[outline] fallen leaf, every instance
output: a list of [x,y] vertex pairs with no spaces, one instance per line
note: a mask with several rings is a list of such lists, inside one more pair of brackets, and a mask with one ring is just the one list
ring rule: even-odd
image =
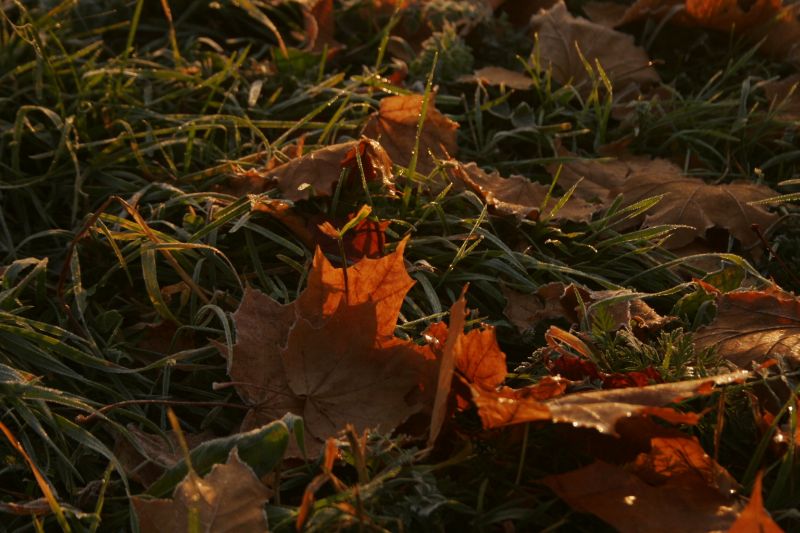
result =
[[[345,256],[350,260],[358,260],[364,258],[377,258],[383,256],[386,239],[385,232],[392,221],[378,221],[368,218],[364,218],[345,233],[342,240]],[[352,213],[342,220],[332,220],[326,217],[316,216],[309,220],[309,232],[313,237],[313,241],[324,252],[338,256],[341,254],[337,240],[324,232],[321,228],[321,224],[327,223],[340,228],[354,217],[356,213]]]
[[784,6],[782,0],[756,0],[749,2],[739,2],[735,0],[638,0],[629,6],[608,2],[590,2],[582,8],[591,20],[606,27],[613,28],[648,18],[662,19],[669,18],[669,23],[689,27],[696,27],[744,35],[754,42],[763,41],[760,50],[769,56],[793,62],[800,62],[800,9],[796,4]]
[[345,269],[335,268],[325,257],[321,250],[316,251],[308,278],[307,287],[299,296],[296,302],[297,313],[313,323],[317,323],[332,315],[338,308],[342,299],[352,306],[368,302],[375,302],[379,336],[392,336],[405,295],[414,283],[407,273],[403,256],[407,239],[398,244],[394,252],[377,259],[364,259],[347,268],[347,284],[345,284]]
[[[496,172],[488,174],[474,163],[463,164],[459,163],[450,169],[450,173],[454,180],[458,180],[465,186],[474,192],[498,214],[515,216],[520,219],[538,220],[543,214],[546,219],[561,198],[548,197],[549,187],[540,183],[531,181],[524,177],[515,175],[508,178],[502,177]],[[578,198],[572,197],[552,216],[553,220],[580,222],[588,222],[598,207]]]
[[734,523],[728,531],[728,533],[748,533],[752,532],[767,533],[783,533],[783,529],[776,524],[764,507],[762,493],[762,482],[763,472],[760,471],[757,475],[753,485],[751,496],[748,503]]
[[719,295],[717,299],[717,314],[712,323],[699,329],[693,337],[697,349],[715,347],[720,355],[742,368],[750,368],[753,363],[761,363],[770,358],[783,359],[791,366],[800,366],[800,299],[791,294],[774,287],[764,291],[737,291]]
[[568,424],[574,427],[586,427],[611,435],[616,435],[615,425],[621,420],[634,416],[655,416],[671,423],[696,424],[700,418],[699,414],[690,412],[686,414],[666,405],[692,397],[711,393],[715,385],[722,385],[745,379],[750,373],[742,371],[701,379],[652,385],[642,387],[606,390],[570,394],[543,402],[525,395],[514,389],[504,388],[499,391],[486,391],[472,386],[473,398],[486,429],[513,424],[542,420]]
[[350,422],[359,431],[379,427],[381,431],[391,431],[409,416],[423,409],[420,389],[430,387],[434,356],[427,347],[394,337],[396,322],[404,297],[413,282],[406,272],[403,258],[404,240],[393,253],[378,259],[364,259],[346,269],[332,267],[318,248],[316,253],[306,288],[292,305],[281,305],[257,291],[249,289],[233,317],[237,335],[229,365],[229,373],[240,395],[252,407],[243,424],[244,429],[258,426],[291,412],[303,416],[306,425],[308,454],[316,453],[328,437],[334,436]]
[[746,4],[731,0],[638,0],[629,6],[622,6],[608,2],[591,2],[583,9],[590,19],[609,27],[616,27],[649,17],[661,19],[670,16],[671,23],[692,27],[699,27],[729,32],[734,27],[737,31],[742,32],[771,20],[780,11],[782,0],[756,0]]
[[330,52],[341,48],[341,44],[334,39],[335,25],[333,10],[333,0],[308,0],[302,3],[303,7],[304,27],[306,35],[306,40],[305,49],[314,52],[321,52],[326,49]]
[[[423,105],[423,95],[388,96],[381,100],[379,110],[371,116],[364,128],[363,135],[378,140],[393,161],[402,167],[408,167],[411,161],[421,113]],[[456,155],[458,148],[456,140],[458,124],[437,111],[432,95],[427,107],[425,119],[421,129],[416,170],[422,174],[429,174],[436,166],[429,152],[436,158],[443,159]]]
[[630,179],[623,184],[624,205],[629,205],[653,196],[666,195],[663,199],[645,215],[642,227],[650,227],[665,224],[682,224],[693,228],[679,228],[665,241],[664,246],[669,249],[677,249],[690,244],[698,238],[706,238],[708,230],[715,228],[725,229],[747,249],[759,244],[759,237],[751,230],[753,223],[767,229],[779,219],[778,215],[770,212],[762,205],[754,205],[750,203],[776,196],[776,192],[765,185],[743,181],[726,184],[708,184],[697,178],[676,176],[667,180],[654,174],[641,179]]
[[620,466],[599,461],[568,473],[544,477],[543,482],[576,511],[594,514],[622,533],[638,533],[645,531],[656,533],[673,533],[677,531],[689,533],[703,533],[726,530],[737,519],[735,501],[709,486],[687,484],[670,478],[662,484],[652,485],[644,481],[640,477]]
[[672,163],[663,159],[651,159],[646,157],[625,155],[617,159],[578,159],[576,155],[560,147],[557,155],[569,159],[565,162],[551,165],[547,169],[554,176],[558,173],[558,183],[564,190],[577,185],[574,195],[590,201],[600,201],[603,207],[610,205],[619,191],[623,189],[626,182],[630,181],[634,183],[652,176],[662,179],[682,176],[680,169]]
[[771,108],[776,109],[776,118],[789,122],[795,122],[800,121],[800,74],[796,74],[780,80],[771,81],[763,84],[762,87],[767,97],[771,103]]
[[286,348],[280,352],[280,361],[291,393],[303,406],[302,411],[295,413],[303,416],[307,432],[321,445],[329,436],[334,436],[349,423],[360,432],[366,429],[377,429],[382,432],[389,432],[411,415],[419,411],[422,406],[407,399],[418,389],[426,359],[417,345],[394,337],[385,338],[379,335],[375,305],[371,302],[355,305],[342,302],[339,309],[320,327],[316,327],[304,318],[299,318],[289,334]]
[[[462,380],[471,385],[475,385],[483,389],[490,390],[499,386],[505,379],[507,374],[506,355],[500,348],[497,342],[495,327],[484,324],[465,333],[463,331],[463,321],[461,321],[461,330],[455,330],[442,323],[435,323],[428,327],[424,333],[429,345],[439,360],[445,360],[448,356],[447,351],[448,343],[453,337],[452,348],[453,368]],[[469,398],[464,398],[459,395],[457,398],[459,407],[463,408],[467,406]],[[453,308],[450,315],[453,316]]]
[[462,76],[458,81],[469,82],[477,82],[492,86],[499,86],[519,90],[525,90],[529,89],[534,85],[531,77],[522,73],[501,67],[493,66],[488,66],[477,70],[471,75]]
[[569,83],[585,96],[592,92],[592,80],[582,59],[581,54],[595,73],[595,78],[599,81],[596,63],[601,65],[616,94],[623,94],[632,89],[637,91],[640,86],[659,83],[660,78],[650,64],[650,60],[643,49],[635,45],[633,37],[613,30],[585,19],[571,15],[562,1],[548,10],[539,12],[531,18],[532,32],[538,36],[538,49],[534,49],[544,68],[552,68],[553,78],[562,85]]
[[605,311],[616,329],[627,327],[651,331],[659,329],[670,321],[673,317],[663,317],[628,289],[594,291],[572,284],[566,285],[560,282],[554,282],[542,286],[533,294],[523,294],[503,288],[503,293],[506,298],[505,314],[521,333],[531,329],[543,320],[566,319],[572,324],[576,324],[583,320],[585,309],[589,314],[588,319],[590,324],[601,308]]
[[708,184],[698,178],[685,176],[677,166],[663,159],[647,160],[642,158],[622,159],[609,163],[599,161],[571,162],[564,165],[559,181],[564,186],[570,186],[583,176],[584,180],[578,186],[575,193],[583,197],[598,198],[607,204],[620,193],[624,196],[622,206],[628,206],[648,198],[664,195],[657,205],[649,210],[643,220],[643,227],[663,225],[684,225],[689,227],[676,229],[663,245],[669,249],[678,249],[691,244],[698,238],[708,238],[707,231],[713,228],[725,229],[747,249],[759,243],[758,237],[751,229],[752,223],[768,229],[779,217],[761,206],[749,203],[777,196],[776,192],[764,185],[743,181],[726,184]]
[[202,479],[191,472],[176,488],[172,499],[145,499],[134,495],[131,499],[142,533],[169,531],[190,531],[195,523],[194,529],[200,531],[212,531],[221,533],[241,531],[268,532],[266,516],[263,506],[272,494],[259,480],[248,466],[240,460],[235,448],[230,454],[226,463],[215,465],[209,474]]
[[[547,421],[551,419],[550,409],[539,399],[543,396],[530,390],[538,386],[534,385],[525,389],[513,389],[509,387],[503,387],[498,390],[492,389],[485,389],[475,386],[470,387],[472,398],[485,429],[493,429],[515,424],[537,421]],[[566,388],[566,382],[554,382],[547,380],[546,390],[556,395],[562,393]],[[553,387],[552,383],[558,383],[558,387]]]
[[284,199],[295,201],[303,200],[315,196],[332,196],[344,168],[350,169],[350,181],[356,182],[361,186],[360,170],[357,164],[356,156],[361,159],[366,181],[380,183],[388,190],[393,191],[392,161],[380,145],[371,139],[361,138],[360,140],[331,145],[317,150],[271,169],[264,170],[252,169],[234,176],[233,183],[222,188],[223,191],[230,189],[239,195],[245,192],[256,194],[277,186]]
[[456,302],[451,306],[448,331],[442,331],[443,324],[428,330],[440,344],[441,352],[439,358],[439,368],[431,418],[431,424],[428,441],[428,447],[434,445],[444,423],[446,417],[456,362],[458,341],[463,337],[463,330],[466,314],[465,286],[464,291]]

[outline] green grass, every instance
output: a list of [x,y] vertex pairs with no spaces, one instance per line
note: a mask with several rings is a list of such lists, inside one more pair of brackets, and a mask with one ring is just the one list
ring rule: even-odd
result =
[[[237,164],[247,169],[272,157],[286,159],[301,138],[307,151],[356,136],[383,95],[408,92],[387,82],[392,54],[380,45],[394,19],[363,16],[359,0],[337,3],[338,39],[347,47],[329,58],[300,50],[303,19],[297,6],[253,2],[275,25],[291,50],[283,57],[272,30],[230,1],[172,0],[174,40],[159,2],[113,0],[78,2],[0,2],[0,330],[0,420],[14,434],[56,492],[72,530],[128,531],[132,526],[128,496],[145,490],[124,476],[117,457],[129,423],[153,433],[168,431],[167,406],[173,406],[188,434],[203,431],[222,436],[236,432],[245,412],[232,387],[213,387],[229,380],[224,361],[211,341],[233,342],[232,318],[246,283],[287,304],[302,290],[313,253],[271,217],[250,210],[249,201],[218,192]],[[547,183],[558,143],[586,158],[597,157],[600,146],[634,135],[630,151],[683,161],[688,172],[715,180],[758,179],[787,194],[799,189],[778,183],[798,177],[800,129],[778,121],[759,84],[790,72],[789,66],[764,60],[749,43],[702,31],[670,36],[646,24],[636,28],[636,38],[665,63],[658,68],[671,95],[665,101],[635,103],[636,122],[614,120],[601,93],[584,100],[570,87],[558,87],[546,71],[528,62],[532,40],[503,17],[486,18],[470,12],[476,26],[455,54],[441,49],[436,107],[459,123],[459,159]],[[660,311],[679,314],[672,332],[638,341],[587,324],[584,333],[595,337],[610,372],[662,365],[670,379],[680,379],[687,360],[701,373],[715,371],[720,359],[691,351],[691,331],[710,319],[713,309],[681,300],[694,290],[686,281],[703,275],[657,245],[657,232],[616,231],[614,223],[627,213],[609,213],[587,224],[514,221],[490,215],[472,193],[435,195],[411,186],[404,198],[370,195],[374,216],[392,222],[386,236],[391,244],[410,234],[406,256],[416,283],[404,303],[397,333],[417,340],[427,324],[443,317],[467,281],[473,317],[494,324],[516,380],[530,383],[545,373],[534,352],[543,346],[543,327],[521,335],[507,321],[498,282],[528,293],[550,281],[577,282],[597,289],[625,287],[646,293],[666,293],[648,301]],[[366,479],[359,479],[354,446],[345,446],[340,477],[359,491],[321,490],[307,527],[318,532],[357,525],[334,504],[345,500],[367,513],[366,531],[501,530],[509,520],[520,530],[598,531],[609,527],[590,516],[575,513],[535,480],[585,464],[590,457],[561,445],[555,427],[527,426],[486,434],[472,411],[456,419],[459,436],[437,456],[420,456],[419,444],[391,435],[371,435],[367,443]],[[724,397],[724,429],[716,449],[714,415],[692,430],[738,480],[749,486],[758,466],[765,467],[766,505],[785,529],[800,529],[798,471],[793,448],[776,456],[758,436],[744,392],[753,385],[732,387]],[[750,283],[773,277],[786,289],[799,290],[800,244],[797,206],[786,202],[776,208],[784,216],[768,237],[785,264],[740,261]],[[318,461],[282,468],[277,495],[267,507],[272,528],[292,531],[304,487],[319,471]],[[26,502],[42,495],[22,455],[1,441],[0,502]],[[526,62],[535,87],[529,92],[509,92],[457,82],[457,74],[492,64],[519,69]],[[303,214],[347,215],[367,201],[364,192],[311,200],[296,207]],[[55,515],[3,514],[0,521],[6,531],[59,530]],[[431,62],[411,65],[412,89],[422,91]],[[426,22],[408,15],[392,31],[410,31]],[[437,31],[453,15],[443,1]],[[772,377],[759,386],[780,392],[780,380]],[[691,407],[717,409],[718,396]],[[797,374],[787,370],[781,379],[796,388]]]

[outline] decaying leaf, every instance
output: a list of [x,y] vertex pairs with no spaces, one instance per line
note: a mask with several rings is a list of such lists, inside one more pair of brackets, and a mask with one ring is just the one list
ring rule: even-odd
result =
[[669,249],[678,249],[691,244],[697,239],[705,239],[710,228],[724,228],[746,248],[751,247],[759,242],[758,236],[751,229],[752,224],[758,224],[763,228],[768,228],[779,218],[761,205],[753,205],[749,203],[777,196],[776,192],[767,186],[750,182],[736,182],[728,184],[708,184],[698,178],[685,176],[677,166],[663,159],[624,158],[610,163],[598,161],[571,162],[564,165],[559,181],[564,186],[570,186],[583,176],[584,180],[577,186],[576,194],[590,198],[598,198],[607,203],[619,194],[623,195],[623,207],[648,198],[664,195],[657,205],[648,211],[643,222],[644,227],[663,225],[684,225],[689,227],[676,229],[663,245]]
[[[408,167],[411,161],[421,113],[423,105],[423,95],[388,96],[381,100],[379,111],[371,116],[363,131],[363,135],[378,140],[394,162],[401,166]],[[456,133],[459,125],[445,116],[437,110],[431,97],[426,110],[426,115],[420,132],[417,171],[423,174],[428,174],[435,168],[435,164],[429,153],[440,159],[446,159],[457,154]]]
[[485,391],[472,386],[473,397],[485,428],[494,428],[508,425],[540,420],[549,420],[555,423],[563,423],[578,427],[592,428],[602,433],[616,435],[615,425],[621,420],[634,416],[654,416],[673,423],[696,424],[701,417],[696,413],[684,413],[666,405],[692,397],[710,393],[716,385],[722,385],[745,379],[749,374],[744,371],[700,379],[630,388],[595,391],[570,394],[546,401],[542,401],[514,389],[505,388],[498,391]]
[[[474,192],[488,204],[496,213],[515,216],[519,219],[527,218],[535,221],[542,217],[548,217],[561,198],[548,197],[549,187],[537,182],[533,182],[522,176],[515,175],[508,178],[502,177],[496,171],[489,175],[474,163],[459,164],[449,170],[452,177]],[[588,222],[598,207],[579,198],[572,197],[552,215],[552,220],[566,220],[576,222]]]
[[136,496],[131,499],[143,533],[156,533],[166,531],[212,531],[221,533],[243,531],[264,532],[268,531],[266,516],[263,507],[271,494],[247,465],[240,460],[235,448],[225,464],[216,464],[209,474],[202,479],[191,472],[176,488],[172,499],[144,499]]
[[693,228],[678,228],[667,240],[664,245],[670,249],[677,249],[690,244],[698,238],[706,238],[710,228],[724,228],[747,249],[759,243],[759,238],[752,230],[752,225],[757,224],[763,228],[768,228],[778,220],[778,215],[770,212],[762,205],[753,205],[749,203],[777,196],[776,192],[764,185],[743,181],[726,184],[707,184],[701,179],[689,177],[676,177],[667,181],[654,176],[648,176],[643,179],[626,181],[623,185],[624,203],[628,205],[652,196],[665,195],[663,199],[646,214],[643,224],[644,228],[665,224],[682,224]]
[[762,87],[767,97],[777,110],[777,118],[790,122],[795,122],[800,121],[800,74],[795,74],[784,79],[765,83]]
[[687,27],[697,27],[726,32],[731,32],[748,37],[755,42],[763,40],[760,50],[775,58],[796,62],[800,61],[800,9],[796,4],[784,6],[782,0],[756,0],[749,2],[739,2],[735,0],[638,0],[629,6],[609,2],[591,2],[583,7],[584,11],[593,22],[612,28],[617,27],[646,18],[668,19],[670,23]]
[[506,298],[505,316],[522,332],[532,329],[541,321],[565,318],[573,324],[579,323],[584,317],[584,310],[588,311],[589,323],[602,307],[617,329],[624,327],[630,327],[648,330],[657,330],[670,321],[671,317],[664,317],[660,315],[633,292],[625,289],[615,290],[594,291],[572,284],[566,285],[560,282],[554,282],[540,286],[536,293],[532,294],[521,293],[504,288],[503,293]]
[[728,533],[748,533],[752,532],[767,533],[783,533],[783,529],[776,524],[764,507],[762,493],[762,482],[763,472],[759,472],[756,477],[750,499],[748,503],[729,530]]
[[238,195],[246,193],[259,193],[276,186],[286,200],[297,201],[316,196],[332,196],[344,168],[349,168],[351,179],[361,184],[360,171],[356,157],[360,158],[366,181],[380,183],[388,190],[393,191],[392,161],[382,147],[375,141],[365,138],[359,140],[332,145],[317,150],[271,169],[263,170],[252,169],[234,176],[233,183],[225,187]]
[[543,482],[575,510],[594,514],[623,533],[647,531],[669,533],[680,532],[703,533],[727,530],[736,519],[738,513],[736,501],[707,478],[711,476],[717,477],[723,469],[706,455],[695,440],[687,438],[678,444],[665,439],[654,443],[650,453],[640,455],[633,470],[600,461],[574,471],[545,478]]
[[488,66],[477,70],[471,75],[464,76],[458,81],[471,82],[477,82],[493,86],[503,86],[511,89],[522,90],[530,89],[533,85],[532,79],[528,76],[522,73],[501,67],[493,66]]
[[538,35],[538,50],[534,50],[543,66],[552,68],[553,78],[561,84],[571,83],[585,96],[592,90],[592,80],[581,57],[586,59],[598,82],[600,78],[596,63],[600,64],[616,93],[624,93],[630,90],[637,90],[640,86],[657,83],[661,80],[650,64],[650,60],[643,49],[635,46],[633,37],[613,30],[585,19],[571,15],[562,1],[548,10],[540,12],[532,17],[531,24],[534,34]]
[[[453,362],[453,368],[463,380],[470,384],[489,390],[496,388],[503,382],[507,374],[506,357],[498,345],[495,328],[489,325],[483,324],[479,327],[463,333],[463,320],[460,331],[441,322],[433,324],[427,328],[424,334],[432,350],[440,360],[445,360],[445,354],[452,341],[451,347]],[[459,406],[464,407],[468,398],[459,397]],[[451,308],[451,317],[454,312]]]
[[695,345],[699,350],[714,346],[720,355],[742,368],[750,368],[753,363],[760,363],[770,358],[782,358],[792,367],[800,366],[800,298],[774,287],[764,291],[744,291],[730,292],[717,297],[717,315],[713,322],[697,331],[694,337]]
[[[623,191],[627,182],[635,183],[651,176],[660,180],[671,179],[683,175],[677,166],[665,159],[651,159],[646,157],[626,155],[617,159],[601,159],[589,160],[571,159],[561,164],[553,164],[547,168],[552,175],[558,174],[558,184],[565,189],[576,186],[575,195],[590,201],[599,201],[603,206],[607,206],[612,202],[619,191]],[[575,158],[575,154],[559,147],[559,156],[567,158]]]
[[616,434],[615,425],[619,420],[633,416],[656,416],[671,423],[682,424],[696,424],[700,419],[700,415],[692,412],[681,412],[666,405],[692,397],[710,393],[715,385],[724,385],[744,379],[748,376],[748,372],[738,372],[700,379],[630,388],[605,390],[571,394],[545,402],[551,412],[553,422],[570,424],[576,427],[588,427],[607,434]]
[[767,22],[777,14],[781,7],[782,0],[757,0],[746,4],[731,0],[638,0],[629,6],[604,2],[590,2],[584,9],[591,20],[612,27],[616,27],[645,18],[660,18],[670,17],[670,22],[691,27],[699,27],[727,31],[733,28],[741,32]]
[[312,454],[320,449],[324,441],[350,423],[359,431],[376,427],[389,432],[409,416],[423,408],[419,397],[420,389],[430,384],[434,357],[426,347],[394,337],[394,330],[404,296],[413,283],[405,270],[403,259],[404,240],[394,253],[378,259],[365,259],[346,269],[333,267],[318,249],[306,288],[292,305],[281,305],[259,292],[249,288],[234,316],[237,340],[230,358],[229,373],[243,399],[253,407],[243,423],[245,428],[258,426],[290,412],[303,416],[308,436],[308,452]]
[[[364,218],[345,233],[342,239],[342,244],[346,258],[350,260],[356,260],[364,258],[377,258],[383,256],[386,239],[385,232],[391,222]],[[346,219],[332,220],[326,217],[313,217],[309,222],[309,232],[313,237],[314,244],[327,253],[337,255],[341,254],[337,240],[323,230],[324,224],[340,228],[350,221],[356,214],[350,213]]]

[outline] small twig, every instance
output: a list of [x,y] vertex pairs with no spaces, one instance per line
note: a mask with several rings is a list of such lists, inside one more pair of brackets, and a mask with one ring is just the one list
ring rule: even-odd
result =
[[76,423],[83,424],[89,422],[100,415],[112,410],[130,405],[151,404],[161,404],[191,406],[216,407],[225,407],[241,409],[250,409],[248,405],[210,401],[206,402],[200,401],[184,401],[165,399],[143,399],[141,400],[127,400],[107,405],[88,415],[79,414],[75,418]]

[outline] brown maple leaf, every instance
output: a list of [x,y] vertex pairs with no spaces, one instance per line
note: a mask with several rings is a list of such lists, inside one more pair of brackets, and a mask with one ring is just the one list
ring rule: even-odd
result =
[[356,157],[361,159],[366,181],[380,182],[387,190],[393,191],[392,161],[380,145],[371,139],[362,138],[358,140],[327,146],[273,168],[264,170],[253,169],[234,175],[232,183],[221,188],[222,192],[229,191],[237,196],[247,193],[260,193],[277,186],[283,198],[293,201],[303,200],[315,196],[330,196],[334,191],[344,168],[349,169],[352,182],[362,183]]
[[564,190],[576,186],[575,196],[591,201],[599,201],[603,207],[610,205],[618,191],[622,190],[627,181],[636,182],[645,179],[649,176],[656,177],[661,180],[682,175],[680,168],[665,159],[651,159],[646,157],[626,155],[615,159],[580,159],[572,153],[560,147],[557,155],[568,159],[563,163],[550,165],[547,170],[554,176],[558,173],[558,183]]
[[[378,140],[394,162],[404,167],[409,167],[414,150],[419,121],[423,105],[423,95],[387,96],[381,100],[379,110],[371,116],[364,128],[363,135]],[[445,116],[437,110],[431,97],[426,110],[426,115],[420,133],[416,170],[422,174],[429,174],[436,166],[430,154],[439,159],[446,159],[457,154],[458,149],[456,141],[458,124]]]
[[570,82],[584,97],[592,91],[592,79],[582,59],[581,54],[595,72],[594,77],[599,80],[596,63],[601,65],[612,86],[615,93],[622,94],[645,85],[658,83],[661,79],[652,67],[645,51],[634,44],[633,37],[613,30],[585,19],[572,16],[562,1],[547,10],[539,12],[531,18],[532,31],[538,36],[538,49],[533,50],[545,68],[552,68],[553,78],[562,85]]
[[741,291],[725,293],[717,297],[717,314],[712,323],[699,329],[694,336],[694,343],[698,350],[714,346],[721,355],[741,368],[749,368],[754,363],[761,363],[770,358],[782,358],[792,366],[800,366],[800,298],[774,287],[764,291]]
[[783,529],[776,524],[764,507],[762,493],[762,480],[763,472],[759,472],[756,477],[749,502],[739,515],[727,533],[748,533],[752,532],[767,533],[783,533]]
[[359,431],[379,427],[381,431],[391,431],[410,415],[424,408],[421,389],[428,393],[435,365],[429,348],[393,336],[403,298],[413,282],[405,271],[403,252],[406,241],[402,241],[393,253],[378,259],[364,259],[346,269],[333,267],[318,248],[308,279],[308,286],[291,305],[281,305],[256,290],[247,290],[240,306],[233,316],[238,338],[229,359],[229,373],[240,395],[252,408],[242,425],[246,429],[262,425],[290,412],[303,416],[309,436],[307,450],[312,455],[319,450],[326,438],[334,436],[350,422]]
[[197,530],[224,533],[241,531],[264,532],[268,531],[266,516],[263,507],[272,492],[265,487],[248,466],[240,460],[235,447],[231,452],[226,463],[214,465],[210,473],[202,479],[192,472],[176,487],[172,499],[145,499],[134,496],[131,500],[143,533],[156,533],[166,531],[191,531],[190,523],[194,522]]
[[[515,216],[519,219],[537,220],[541,218],[550,218],[550,213],[559,202],[560,198],[548,196],[549,187],[537,182],[533,182],[522,176],[514,175],[508,178],[502,177],[496,171],[489,175],[474,163],[463,164],[459,163],[450,169],[450,176],[474,192],[498,214]],[[588,222],[599,207],[573,196],[552,215],[553,220],[563,220],[577,222]]]
[[764,185],[744,181],[727,184],[708,184],[700,179],[683,175],[679,167],[663,159],[625,158],[612,162],[593,161],[571,162],[564,165],[559,180],[563,186],[571,186],[581,178],[585,180],[578,185],[576,194],[592,198],[598,198],[608,204],[619,194],[623,195],[623,206],[631,205],[645,199],[664,195],[657,205],[649,210],[643,220],[643,227],[663,225],[684,225],[689,227],[675,229],[664,245],[669,249],[678,249],[691,244],[697,239],[705,239],[710,228],[724,228],[747,249],[759,243],[759,237],[750,229],[754,223],[768,229],[779,217],[753,202],[776,196],[776,192]]

